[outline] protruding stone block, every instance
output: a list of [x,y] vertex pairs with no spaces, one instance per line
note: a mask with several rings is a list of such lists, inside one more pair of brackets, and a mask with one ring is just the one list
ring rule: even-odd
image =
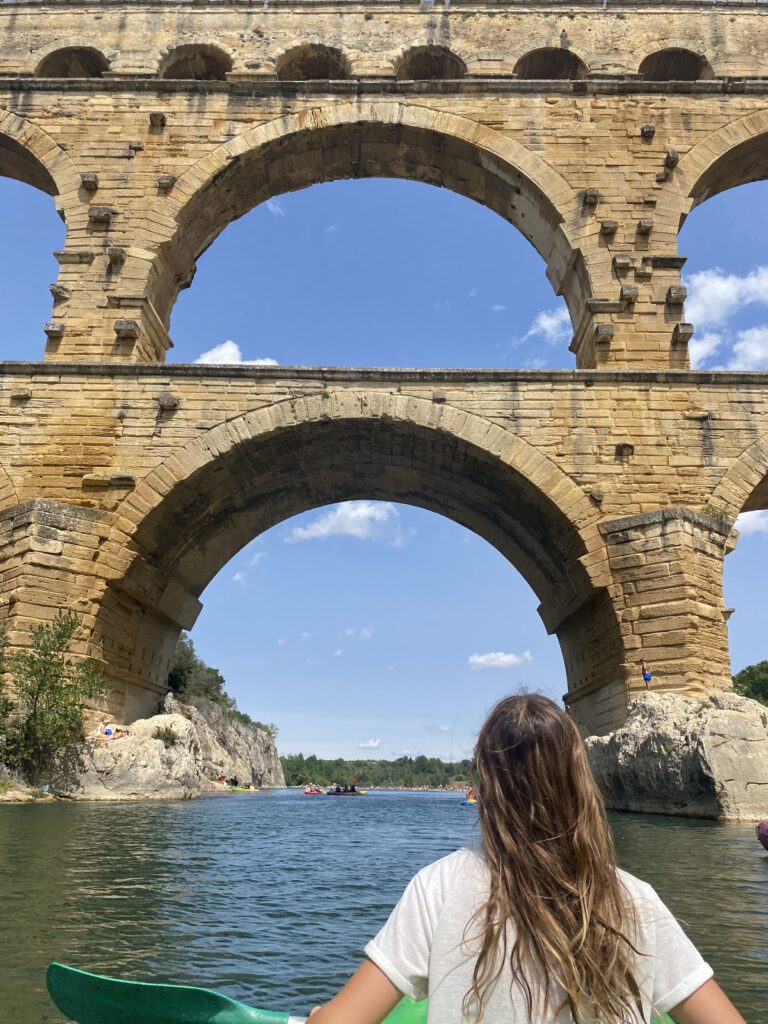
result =
[[639,235],[648,236],[652,231],[654,226],[654,222],[652,218],[642,218],[638,221],[637,228],[637,232]]
[[89,192],[94,192],[98,190],[99,186],[99,182],[98,175],[93,172],[85,172],[81,174],[81,184],[84,189]]
[[687,297],[687,289],[682,286],[670,286],[667,292],[666,300],[669,305],[682,305],[685,301]]
[[656,125],[653,123],[646,123],[641,126],[640,132],[641,138],[648,140],[652,139],[655,135],[656,131]]
[[636,302],[639,294],[639,288],[635,285],[622,285],[620,292],[620,295],[623,302],[630,304]]
[[90,206],[88,210],[88,218],[90,225],[95,226],[106,227],[110,225],[114,214],[113,208],[106,206]]
[[167,122],[166,116],[164,112],[156,111],[151,111],[149,115],[150,127],[157,129],[161,129],[165,127]]
[[612,236],[616,234],[618,227],[618,221],[613,219],[603,219],[600,224],[600,234],[607,236]]
[[114,324],[114,330],[117,337],[122,341],[135,341],[140,336],[140,330],[138,322],[132,319],[117,319]]
[[667,152],[665,157],[664,164],[667,169],[672,169],[676,168],[679,162],[680,158],[679,154],[676,149],[670,148]]
[[672,339],[673,345],[687,345],[694,334],[694,329],[693,324],[682,322],[675,325],[673,332]]
[[588,188],[584,190],[582,198],[583,206],[592,209],[596,208],[600,199],[600,194],[598,188]]
[[45,324],[44,331],[49,338],[60,338],[64,333],[64,324],[59,321],[50,321]]
[[163,174],[158,179],[158,187],[162,192],[167,193],[172,190],[177,180],[176,176],[169,174]]

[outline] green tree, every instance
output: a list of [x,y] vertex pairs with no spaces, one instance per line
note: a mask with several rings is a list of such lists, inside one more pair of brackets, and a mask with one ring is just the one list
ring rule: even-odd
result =
[[167,683],[170,690],[181,697],[193,698],[199,697],[217,704],[228,714],[245,725],[250,725],[267,733],[275,740],[279,731],[275,723],[263,723],[252,719],[247,713],[240,711],[234,698],[227,694],[225,680],[219,670],[207,665],[196,653],[193,642],[187,633],[182,633],[180,637],[170,665]]
[[78,617],[72,612],[60,612],[50,625],[40,625],[32,629],[29,648],[4,657],[4,666],[10,677],[10,686],[6,685],[2,703],[4,713],[2,722],[3,738],[2,760],[11,767],[19,769],[32,784],[38,784],[50,771],[58,753],[67,746],[83,738],[84,703],[104,695],[105,680],[89,659],[74,659],[70,656],[72,643],[79,629]]
[[733,677],[734,687],[736,693],[743,696],[748,697],[768,706],[768,659],[755,664],[747,666]]

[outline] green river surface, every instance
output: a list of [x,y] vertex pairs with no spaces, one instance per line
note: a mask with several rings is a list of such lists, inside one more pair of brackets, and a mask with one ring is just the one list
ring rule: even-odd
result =
[[[44,993],[44,968],[52,960],[131,979],[212,986],[253,1005],[302,1013],[337,990],[357,963],[364,945],[382,924],[412,874],[425,864],[476,839],[476,811],[461,805],[461,795],[440,793],[377,793],[354,799],[309,798],[295,791],[276,791],[171,803],[0,805],[0,1019],[6,1024],[59,1024],[62,1020]],[[656,887],[715,970],[716,977],[751,1024],[768,1024],[768,854],[757,843],[753,826],[637,815],[614,815],[612,821],[621,864]]]

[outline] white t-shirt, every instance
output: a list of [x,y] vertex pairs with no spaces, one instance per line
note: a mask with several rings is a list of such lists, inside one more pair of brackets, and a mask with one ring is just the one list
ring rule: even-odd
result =
[[[488,871],[481,851],[462,849],[422,869],[411,881],[380,933],[367,946],[364,953],[381,969],[399,990],[417,1000],[429,997],[428,1024],[470,1024],[471,1020],[462,1013],[462,1002],[470,986],[479,948],[464,940],[465,929],[476,909],[485,902],[489,889]],[[637,957],[636,977],[643,997],[643,1015],[631,1024],[647,1023],[653,1014],[665,1013],[697,990],[713,973],[651,886],[620,870],[619,875],[635,905],[637,922],[636,947],[646,955]],[[486,1002],[484,1021],[492,1024],[572,1024],[572,1017],[567,1007],[556,1014],[528,1016],[523,991],[513,983],[508,963]],[[558,991],[554,992],[552,1005],[559,1006]]]

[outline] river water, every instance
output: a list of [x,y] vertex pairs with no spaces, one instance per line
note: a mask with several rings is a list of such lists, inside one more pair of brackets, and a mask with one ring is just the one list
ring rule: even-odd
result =
[[[451,793],[377,793],[361,799],[308,798],[292,790],[175,803],[14,805],[0,806],[0,1019],[15,1024],[61,1024],[44,991],[44,968],[51,959],[125,978],[208,985],[253,1005],[302,1013],[333,992],[344,981],[414,871],[471,840],[476,830],[476,813]],[[768,1024],[768,855],[756,843],[753,827],[647,816],[617,815],[612,818],[621,865],[654,885],[714,967],[718,979],[751,1024]]]

